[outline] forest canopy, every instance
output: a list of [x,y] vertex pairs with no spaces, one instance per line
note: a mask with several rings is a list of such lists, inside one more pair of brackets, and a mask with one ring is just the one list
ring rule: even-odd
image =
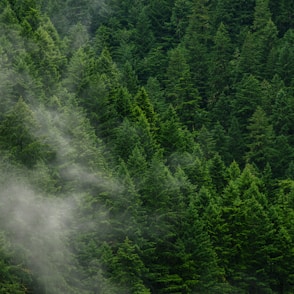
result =
[[294,16],[294,2],[283,0],[152,0],[148,1],[112,0],[1,0],[0,8],[0,293],[22,294],[27,293],[47,294],[76,293],[128,294],[199,293],[224,294],[289,294],[294,292]]

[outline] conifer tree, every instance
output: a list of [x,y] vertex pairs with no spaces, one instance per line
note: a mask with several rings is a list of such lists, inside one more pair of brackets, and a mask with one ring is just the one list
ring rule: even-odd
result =
[[271,218],[275,225],[276,231],[273,243],[273,249],[271,262],[272,270],[271,277],[273,281],[274,288],[276,291],[290,293],[293,289],[293,276],[288,274],[293,271],[293,239],[294,225],[288,220],[293,218],[294,209],[293,211],[293,181],[289,180],[279,181],[279,189],[275,195],[274,204],[270,210],[271,214]]
[[249,124],[247,128],[248,128],[249,132],[248,137],[249,135],[248,151],[245,156],[248,162],[253,162],[262,170],[265,168],[267,163],[272,163],[274,156],[275,151],[274,148],[274,134],[273,130],[272,125],[270,125],[269,121],[266,115],[261,107],[257,107],[257,109],[249,120]]
[[165,155],[168,156],[172,155],[172,153],[177,152],[192,151],[193,142],[193,138],[185,127],[181,123],[175,110],[170,104],[164,115],[163,120],[160,125],[159,132],[159,141],[161,145],[164,149]]
[[188,26],[190,13],[191,13],[192,5],[192,1],[188,0],[176,0],[172,9],[171,21],[171,25],[174,31],[174,36],[176,44],[177,43],[179,43],[185,34],[186,30]]
[[293,15],[294,7],[293,3],[286,0],[282,0],[278,1],[270,0],[269,3],[270,9],[273,15],[273,19],[279,30],[279,35],[282,37],[289,28],[293,28],[293,20],[291,16]]
[[205,229],[205,226],[198,214],[196,203],[196,199],[191,198],[185,216],[185,221],[183,231],[184,233],[183,238],[186,249],[186,253],[190,258],[190,267],[192,267],[193,276],[189,277],[188,283],[191,292],[199,293],[208,291],[212,293],[217,293],[217,286],[220,273],[217,263],[217,257],[211,242],[210,238]]
[[186,61],[185,53],[185,49],[179,46],[178,47],[169,51],[169,59],[167,71],[166,76],[166,92],[167,102],[172,104],[184,124],[191,130],[195,130],[195,128],[200,126],[203,122],[204,111],[200,108],[201,100],[202,100],[197,89],[195,89],[191,78],[191,74],[190,69]]
[[229,62],[231,58],[232,48],[230,37],[226,27],[222,22],[218,28],[213,40],[214,45],[212,46],[211,61],[209,64],[209,74],[208,91],[209,106],[211,107],[215,104],[222,92],[224,92],[229,85]]
[[127,118],[113,131],[116,139],[113,143],[114,145],[113,147],[116,155],[120,157],[125,160],[127,160],[130,155],[132,154],[134,148],[138,145],[142,148],[140,144],[140,139],[139,135],[136,130],[136,128]]
[[234,119],[239,119],[241,129],[241,133],[245,133],[245,130],[248,123],[248,119],[252,116],[257,106],[261,104],[262,91],[261,86],[259,80],[255,76],[251,75],[245,75],[237,86],[235,100],[232,102]]
[[275,73],[276,73],[281,77],[284,82],[286,86],[292,86],[293,84],[293,69],[294,57],[293,53],[291,49],[294,43],[294,31],[293,29],[289,29],[285,34],[279,41],[277,45],[274,49],[274,67]]
[[205,88],[207,79],[208,67],[208,61],[207,55],[208,45],[211,40],[211,21],[209,17],[208,8],[206,2],[202,0],[193,2],[192,10],[191,14],[189,18],[189,23],[187,28],[186,33],[182,41],[187,51],[187,59],[191,69],[191,76],[193,84],[199,91],[200,95],[204,100],[204,105],[206,104],[205,97]]
[[226,185],[226,179],[225,166],[223,161],[218,153],[217,152],[209,162],[208,164],[209,174],[212,180],[213,186],[216,190],[216,192],[220,195]]
[[153,105],[144,87],[142,87],[138,92],[135,97],[135,101],[138,106],[142,111],[142,112],[146,118],[149,124],[151,129],[150,130],[153,134],[154,135],[156,134],[158,122],[157,114],[155,113]]
[[130,175],[131,175],[135,185],[139,191],[142,187],[142,184],[145,180],[145,173],[147,169],[148,165],[146,159],[144,155],[144,151],[136,145],[132,151],[132,152],[127,160],[127,164]]
[[7,153],[8,158],[12,158],[11,159],[21,163],[28,167],[33,167],[37,162],[37,161],[42,159],[45,154],[41,150],[45,147],[34,137],[34,132],[37,132],[37,128],[38,126],[32,112],[27,104],[20,98],[10,111],[6,113],[1,122],[0,127],[0,148],[4,154]]
[[130,292],[136,294],[142,293],[147,294],[151,292],[144,286],[142,278],[143,279],[145,274],[146,276],[147,270],[144,265],[137,252],[138,250],[137,246],[127,237],[126,238],[119,248],[115,257],[114,258],[114,275],[115,279],[120,287],[120,293],[128,293]]
[[65,59],[60,50],[58,46],[58,40],[53,39],[57,34],[50,20],[46,20],[43,24],[38,27],[34,33],[34,38],[37,44],[37,48],[32,47],[32,57],[39,73],[42,78],[43,83],[47,92],[51,93],[52,89],[56,83],[60,80],[60,74],[61,68],[64,64]]

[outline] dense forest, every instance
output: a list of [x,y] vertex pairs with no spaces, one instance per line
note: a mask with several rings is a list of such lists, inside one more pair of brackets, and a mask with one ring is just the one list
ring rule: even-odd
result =
[[294,1],[284,0],[47,0],[0,0],[0,293],[73,294],[164,294],[186,293],[221,294],[289,294],[294,292]]

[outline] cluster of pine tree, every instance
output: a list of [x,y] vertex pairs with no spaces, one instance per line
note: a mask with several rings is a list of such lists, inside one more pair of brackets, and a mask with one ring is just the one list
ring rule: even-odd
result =
[[[139,1],[123,0],[0,0],[0,293],[20,294],[24,293],[53,294],[63,293],[142,294],[210,293],[215,294],[288,294],[294,291],[294,8],[293,0],[143,0]],[[66,218],[59,205],[69,202],[71,217]],[[62,225],[51,220],[50,215],[63,220]]]

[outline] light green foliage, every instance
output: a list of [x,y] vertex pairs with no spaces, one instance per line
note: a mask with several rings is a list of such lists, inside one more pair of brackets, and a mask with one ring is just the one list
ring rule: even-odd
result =
[[34,119],[33,115],[27,104],[21,98],[19,100],[12,109],[5,114],[2,121],[0,125],[0,146],[1,150],[4,154],[7,152],[6,156],[29,167],[35,166],[38,160],[43,159],[42,151],[43,147],[42,145],[33,134],[37,129],[37,123]]
[[176,112],[173,106],[169,105],[169,106],[162,118],[163,120],[161,123],[159,130],[159,141],[161,145],[164,149],[166,155],[170,155],[174,152],[182,152],[186,150],[192,150],[193,140],[191,135],[188,131],[185,126],[182,125]]
[[198,90],[193,87],[193,83],[191,75],[191,71],[186,59],[187,51],[182,47],[179,46],[174,49],[170,50],[169,53],[168,67],[167,67],[165,87],[167,102],[171,104],[174,107],[182,121],[190,130],[195,130],[196,126],[197,127],[203,123],[203,119],[201,119],[201,115],[205,112],[200,108],[201,99]]
[[186,61],[184,48],[177,47],[169,52],[169,58],[167,71],[166,76],[166,93],[169,102],[173,104],[176,108],[181,108],[181,106],[186,99],[185,99],[187,87],[184,83],[189,83],[191,79],[190,74],[190,69]]
[[38,74],[42,77],[42,81],[45,86],[47,91],[50,91],[54,84],[58,82],[60,78],[60,71],[62,66],[64,65],[65,59],[60,50],[59,45],[58,35],[55,29],[49,19],[45,19],[43,23],[35,30],[34,35],[34,39],[36,43],[37,47],[33,47],[31,55],[37,67]]
[[147,270],[144,265],[136,251],[138,251],[139,248],[130,241],[127,237],[121,245],[118,250],[113,262],[114,270],[114,275],[115,279],[120,286],[120,293],[126,293],[130,292],[136,294],[142,293],[147,294],[151,292],[143,285],[142,277],[147,274]]
[[158,125],[157,119],[157,115],[154,110],[154,108],[150,99],[145,89],[146,88],[141,88],[138,92],[135,97],[135,101],[137,105],[142,111],[142,112],[146,118],[149,124],[151,129],[150,129],[152,133],[156,132],[157,130],[157,123]]

